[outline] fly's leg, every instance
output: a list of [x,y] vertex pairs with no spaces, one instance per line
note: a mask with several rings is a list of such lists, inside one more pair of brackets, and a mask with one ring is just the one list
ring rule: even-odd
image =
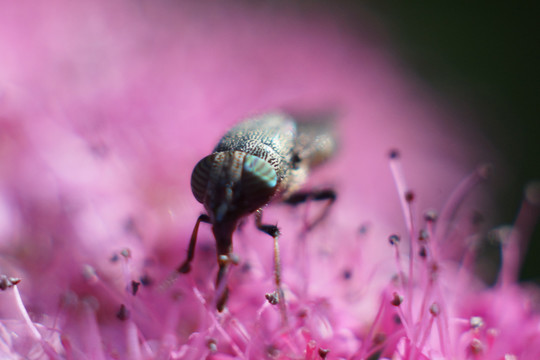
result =
[[277,226],[262,223],[262,210],[260,209],[255,212],[256,227],[260,230],[271,236],[274,240],[274,278],[276,289],[276,295],[270,294],[266,296],[267,299],[270,303],[279,305],[283,324],[287,325],[288,322],[284,294],[282,287],[281,276],[281,266],[279,246],[278,241],[280,234],[280,232]]
[[306,225],[306,230],[311,230],[321,222],[328,215],[330,208],[335,201],[337,197],[336,192],[332,189],[322,189],[324,190],[306,191],[301,191],[294,193],[283,201],[286,203],[295,206],[301,203],[304,203],[308,201],[327,201],[322,210],[311,222]]
[[230,263],[237,264],[238,260],[234,256],[230,255],[218,255],[218,264],[219,268],[216,281],[216,307],[219,312],[222,312],[228,299],[229,291],[227,284],[227,277]]
[[310,264],[308,253],[308,249],[306,240],[309,232],[312,229],[324,220],[329,213],[331,205],[336,201],[336,194],[334,190],[330,189],[320,189],[322,190],[308,191],[304,191],[294,192],[283,200],[287,204],[294,206],[311,201],[326,201],[321,210],[314,219],[310,221],[306,219],[304,221],[304,228],[299,234],[296,244],[297,248],[294,250],[298,257],[297,268],[305,279],[301,293],[306,297],[309,291]]
[[210,217],[205,214],[201,214],[198,218],[192,233],[187,253],[187,256],[184,262],[177,268],[177,272],[185,274],[190,272],[191,268],[191,263],[194,257],[195,249],[197,238],[199,226],[201,222],[207,223],[211,223]]
[[161,289],[168,289],[176,280],[180,274],[185,274],[190,272],[191,268],[191,263],[194,257],[195,249],[199,226],[201,222],[211,223],[209,216],[205,214],[201,214],[197,220],[191,236],[190,242],[188,247],[187,256],[183,263],[179,266],[176,269],[171,275],[167,277],[161,285]]
[[[228,270],[229,264],[234,261],[233,257],[222,254],[218,254],[218,262],[219,268],[216,283],[216,291],[217,301],[216,306],[219,312],[223,310],[228,298],[228,291],[226,277]],[[204,213],[198,217],[192,233],[187,253],[187,256],[183,263],[177,268],[177,273],[183,273],[181,274],[189,273],[191,269],[191,263],[194,258],[195,249],[200,222],[211,223],[210,217]]]

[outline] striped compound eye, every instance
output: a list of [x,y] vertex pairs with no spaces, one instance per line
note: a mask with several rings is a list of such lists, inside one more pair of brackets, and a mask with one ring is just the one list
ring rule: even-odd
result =
[[219,153],[217,154],[212,154],[207,156],[198,162],[194,169],[192,173],[191,182],[191,186],[192,192],[197,201],[204,204],[204,200],[207,194],[207,188],[209,183],[212,170],[216,165],[220,165],[222,162],[216,162],[216,155],[220,155]]
[[202,159],[194,168],[191,179],[191,185],[192,191],[197,201],[204,204],[209,195],[214,197],[217,193],[211,192],[221,191],[217,188],[212,188],[219,185],[229,183],[234,192],[231,195],[231,201],[244,210],[248,211],[252,211],[267,203],[275,193],[276,188],[278,181],[278,176],[273,166],[261,158],[242,152],[237,151],[232,153],[222,152],[212,154]]

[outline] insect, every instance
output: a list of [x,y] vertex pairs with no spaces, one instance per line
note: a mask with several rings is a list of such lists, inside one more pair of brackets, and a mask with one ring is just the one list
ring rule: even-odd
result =
[[[258,116],[247,120],[234,127],[223,136],[212,153],[198,162],[193,171],[191,179],[191,189],[196,200],[204,205],[206,212],[197,219],[190,241],[186,259],[176,270],[181,273],[189,273],[194,254],[199,225],[203,222],[211,224],[217,247],[217,259],[219,268],[216,281],[216,304],[218,311],[222,311],[226,303],[228,292],[226,277],[230,264],[234,263],[232,235],[241,219],[255,212],[255,227],[274,238],[274,271],[276,291],[273,295],[273,302],[280,304],[282,315],[286,320],[284,296],[281,284],[281,275],[278,240],[280,232],[277,226],[262,223],[262,208],[270,202],[279,199],[294,205],[309,200],[328,200],[326,210],[337,197],[332,190],[311,191],[298,191],[306,179],[310,169],[325,161],[334,153],[336,143],[328,121],[308,122],[300,122],[283,113],[272,113]],[[321,220],[325,214],[321,213],[311,226]]]

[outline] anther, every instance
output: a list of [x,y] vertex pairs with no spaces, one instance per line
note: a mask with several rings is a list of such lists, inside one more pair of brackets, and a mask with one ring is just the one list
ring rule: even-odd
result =
[[392,297],[391,303],[392,305],[397,307],[401,305],[404,299],[403,296],[400,295],[396,292],[393,293],[393,299]]
[[271,345],[267,347],[267,353],[270,358],[277,358],[280,356],[280,352],[279,348],[274,345]]
[[359,226],[358,230],[358,234],[363,235],[364,235],[368,232],[369,228],[369,225],[367,224],[363,224]]
[[210,352],[214,353],[217,352],[217,340],[214,338],[209,338],[207,341],[207,346],[210,351]]
[[18,278],[12,277],[8,277],[5,275],[0,275],[0,290],[2,290],[2,291],[12,287],[15,285],[17,285],[21,280]]
[[301,308],[296,314],[297,317],[301,319],[304,319],[308,317],[309,315],[309,310],[306,308]]
[[119,253],[124,257],[127,258],[131,258],[131,250],[128,248],[126,248],[124,249]]
[[392,234],[394,235],[390,235],[388,241],[389,239],[389,241],[391,245],[395,245],[399,244],[400,240],[400,237],[398,235]]
[[92,284],[98,282],[99,279],[97,275],[96,271],[91,265],[85,264],[82,269],[82,274],[86,281],[87,281]]
[[131,283],[131,289],[132,295],[136,295],[141,284],[141,282],[138,282],[133,280]]
[[482,353],[483,351],[483,346],[482,342],[478,339],[474,338],[476,339],[472,339],[468,347],[468,349],[472,355],[478,355]]
[[318,351],[318,353],[321,359],[326,359],[327,356],[330,351],[331,350],[327,349],[319,348]]
[[439,304],[435,302],[430,306],[430,307],[429,311],[431,315],[435,317],[439,315],[441,310]]
[[413,202],[415,198],[415,194],[412,190],[408,190],[405,194],[405,200],[409,203]]
[[119,320],[124,321],[128,319],[130,314],[129,313],[129,312],[124,304],[121,304],[120,307],[119,311],[116,314],[116,316]]
[[398,150],[396,149],[392,149],[389,151],[389,155],[390,159],[396,159],[400,157],[400,154]]
[[471,317],[469,322],[472,329],[477,329],[483,326],[484,324],[483,318],[478,316],[474,316],[472,317]]
[[428,268],[430,275],[431,279],[434,280],[438,277],[439,272],[440,268],[438,263],[434,261],[430,263]]
[[269,293],[265,294],[265,297],[268,302],[272,305],[277,305],[279,302],[279,297],[277,292],[271,292],[273,293]]
[[429,210],[425,212],[424,217],[425,221],[428,222],[432,223],[438,220],[438,213],[434,210]]

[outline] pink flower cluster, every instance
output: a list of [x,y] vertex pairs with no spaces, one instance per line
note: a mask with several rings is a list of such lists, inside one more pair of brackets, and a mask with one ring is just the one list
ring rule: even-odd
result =
[[[0,276],[0,358],[13,359],[540,359],[540,319],[537,288],[520,286],[516,281],[524,245],[539,211],[538,185],[529,186],[515,226],[491,232],[502,248],[502,263],[495,285],[488,288],[479,278],[477,251],[489,222],[478,222],[478,209],[489,219],[494,212],[488,193],[476,186],[487,177],[488,167],[480,166],[467,177],[466,173],[491,155],[471,131],[453,121],[457,115],[444,108],[384,50],[377,36],[352,36],[331,16],[260,3],[258,7],[239,2],[224,5],[192,2],[110,1],[76,2],[53,0],[40,4],[25,0],[1,3],[0,22]],[[216,265],[214,240],[209,226],[201,225],[192,273],[169,280],[184,256],[193,226],[202,209],[192,196],[189,183],[193,166],[214,147],[216,141],[232,124],[252,114],[278,109],[312,112],[339,109],[340,149],[333,160],[314,172],[306,187],[335,187],[339,197],[326,219],[310,232],[304,223],[320,209],[316,203],[290,207],[277,203],[265,209],[265,221],[278,224],[283,234],[280,240],[288,323],[283,323],[278,308],[264,298],[273,291],[272,239],[256,230],[250,217],[235,234],[234,249],[240,260],[229,276],[230,296],[225,310],[219,314],[214,307]]]

